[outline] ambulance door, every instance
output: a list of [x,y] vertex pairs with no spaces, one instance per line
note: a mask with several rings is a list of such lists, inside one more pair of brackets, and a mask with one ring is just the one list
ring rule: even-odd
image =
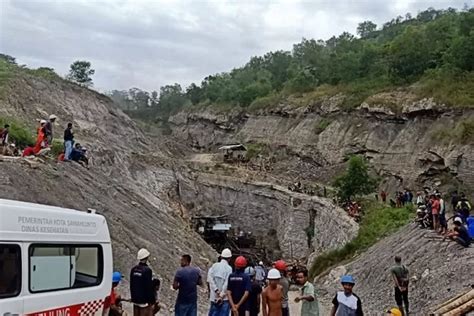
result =
[[24,277],[22,277],[22,266],[21,245],[18,243],[8,243],[0,242],[0,316],[6,316],[23,315],[23,299],[21,295],[22,284]]
[[29,293],[24,302],[24,314],[30,316],[43,316],[47,315],[62,316],[91,315],[89,316],[101,315],[106,296],[110,293],[111,284],[108,280],[112,277],[107,275],[107,283],[104,279],[104,253],[102,245],[98,244],[42,243],[33,243],[28,245],[28,267],[29,277],[27,289]]

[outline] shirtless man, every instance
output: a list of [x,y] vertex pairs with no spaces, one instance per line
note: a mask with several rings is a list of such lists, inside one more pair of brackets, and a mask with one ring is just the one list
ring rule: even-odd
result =
[[271,269],[268,274],[267,278],[269,282],[269,284],[264,290],[262,294],[262,306],[263,316],[282,316],[282,306],[283,288],[280,284],[281,275],[279,271],[275,269]]

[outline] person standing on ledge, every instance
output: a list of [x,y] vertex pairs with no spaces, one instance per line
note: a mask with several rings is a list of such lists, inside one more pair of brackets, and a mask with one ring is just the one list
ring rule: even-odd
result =
[[409,279],[409,272],[407,268],[402,264],[402,260],[400,256],[396,256],[394,260],[395,260],[395,264],[390,270],[395,287],[394,291],[395,295],[395,300],[399,309],[402,313],[403,316],[408,315],[409,311],[408,291]]

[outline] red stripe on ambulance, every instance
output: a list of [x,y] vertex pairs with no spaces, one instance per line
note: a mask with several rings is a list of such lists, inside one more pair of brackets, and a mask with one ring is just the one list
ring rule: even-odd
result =
[[104,304],[104,300],[96,300],[98,301],[93,301],[81,304],[70,306],[63,307],[56,309],[38,312],[26,314],[26,316],[94,316],[98,312],[102,310]]

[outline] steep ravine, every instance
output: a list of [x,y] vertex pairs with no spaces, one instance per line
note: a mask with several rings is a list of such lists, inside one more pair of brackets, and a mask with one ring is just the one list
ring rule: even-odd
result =
[[[355,237],[359,226],[341,209],[327,199],[294,192],[280,186],[269,183],[247,181],[235,177],[198,172],[181,172],[177,174],[179,200],[184,204],[191,216],[227,215],[233,226],[246,232],[251,232],[270,252],[270,260],[276,260],[282,257],[286,258],[303,259],[315,254],[339,247]],[[278,247],[267,247],[276,240]]]

